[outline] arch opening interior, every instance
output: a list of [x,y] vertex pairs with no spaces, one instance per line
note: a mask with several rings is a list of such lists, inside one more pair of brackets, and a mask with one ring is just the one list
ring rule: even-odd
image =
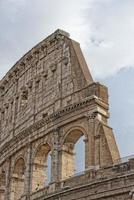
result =
[[[50,167],[51,159],[51,153],[50,155],[51,150],[49,145],[48,144],[43,145],[45,144],[42,145],[38,148],[36,153],[35,155],[32,172],[32,191],[36,191],[40,189],[45,187],[49,182],[51,178],[50,175],[51,177],[51,168],[50,170],[51,166]],[[49,165],[49,169],[48,167]]]
[[25,174],[25,168],[26,168],[24,159],[22,158],[20,158],[20,160],[19,158],[15,164],[14,170],[12,175],[11,184],[11,199],[13,200],[17,200],[24,194],[24,190]]
[[[79,171],[81,171],[79,167],[78,169],[77,163],[78,161],[80,165],[81,160],[80,159],[84,160],[84,161],[83,165],[85,166],[85,145],[82,145],[81,151],[79,148],[78,150],[78,147],[82,143],[82,139],[84,139],[85,138],[83,133],[81,131],[77,130],[73,130],[68,134],[67,135],[63,144],[62,151],[62,179],[64,179],[72,176]],[[84,156],[84,159],[80,155],[80,151],[82,152],[82,156]],[[79,143],[80,141],[80,144]]]

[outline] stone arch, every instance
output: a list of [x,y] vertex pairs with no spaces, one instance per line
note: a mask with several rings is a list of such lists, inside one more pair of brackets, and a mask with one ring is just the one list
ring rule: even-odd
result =
[[72,127],[66,131],[65,135],[64,135],[62,140],[61,145],[63,145],[67,137],[71,132],[76,131],[82,132],[81,133],[83,136],[84,134],[85,140],[88,140],[88,136],[87,131],[83,128],[85,127],[79,126],[74,126]]
[[42,143],[40,144],[39,144],[35,151],[33,158],[32,169],[32,192],[36,191],[45,187],[46,184],[47,186],[48,176],[48,158],[51,152],[51,146],[47,143]]
[[11,199],[14,200],[18,200],[24,193],[24,187],[25,175],[25,171],[26,167],[24,158],[22,157],[18,157],[20,158],[16,159],[13,170],[11,180]]
[[[61,165],[62,171],[61,169],[62,175],[61,174],[63,180],[64,179],[74,175],[76,171],[76,157],[75,146],[77,142],[78,142],[81,137],[83,137],[85,143],[88,139],[88,136],[84,128],[79,126],[75,126],[75,127],[70,128],[67,132],[63,138],[62,142],[61,151]],[[86,168],[85,162],[86,164],[86,152],[88,151],[87,147],[89,146],[84,143],[84,163],[83,163]]]
[[4,169],[3,168],[0,172],[0,200],[5,200],[6,186],[6,173]]
[[51,150],[52,148],[52,144],[49,140],[48,138],[42,138],[38,140],[37,139],[36,143],[34,143],[33,147],[32,160],[34,160],[36,156],[37,153],[41,147],[41,146],[46,145],[47,147],[47,144],[50,148]]

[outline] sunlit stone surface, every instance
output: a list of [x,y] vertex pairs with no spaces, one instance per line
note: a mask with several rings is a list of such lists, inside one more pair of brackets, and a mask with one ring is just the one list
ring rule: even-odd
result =
[[61,30],[57,30],[23,56],[11,69],[0,82],[0,200],[41,200],[45,199],[56,200],[84,200],[97,199],[124,200],[133,198],[134,171],[134,160],[130,159],[125,162],[121,162],[118,149],[114,138],[113,131],[108,125],[109,112],[108,97],[108,93],[107,88],[99,83],[94,82],[81,51],[79,44],[70,38],[68,33]]

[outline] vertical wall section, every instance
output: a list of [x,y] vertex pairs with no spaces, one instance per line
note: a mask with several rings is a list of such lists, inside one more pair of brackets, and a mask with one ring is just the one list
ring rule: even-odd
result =
[[[23,56],[11,69],[0,82],[0,200],[19,200],[32,199],[34,194],[46,189],[50,188],[50,192],[58,190],[56,184],[60,185],[62,181],[74,177],[76,172],[76,158],[75,145],[80,138],[84,136],[85,154],[85,171],[95,168],[107,167],[117,163],[120,156],[114,137],[112,129],[108,125],[109,112],[108,95],[107,88],[99,83],[94,82],[81,50],[80,45],[69,37],[69,34],[61,30],[57,30]],[[51,165],[48,171],[49,157],[51,160]]]

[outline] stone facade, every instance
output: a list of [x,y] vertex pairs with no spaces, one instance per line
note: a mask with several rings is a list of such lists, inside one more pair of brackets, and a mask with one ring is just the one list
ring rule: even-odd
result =
[[[46,200],[72,200],[77,199],[81,200],[100,199],[120,200],[133,199],[134,169],[134,163],[133,159],[123,163],[121,163],[118,149],[114,137],[113,131],[108,125],[109,111],[107,88],[99,83],[94,82],[86,63],[78,43],[69,38],[69,34],[60,30],[58,30],[51,35],[32,49],[16,63],[0,82],[0,200]],[[82,137],[84,137],[85,149],[85,171],[80,174],[75,174],[75,155],[74,148],[77,142]],[[48,157],[51,157],[51,179],[48,185]]]

